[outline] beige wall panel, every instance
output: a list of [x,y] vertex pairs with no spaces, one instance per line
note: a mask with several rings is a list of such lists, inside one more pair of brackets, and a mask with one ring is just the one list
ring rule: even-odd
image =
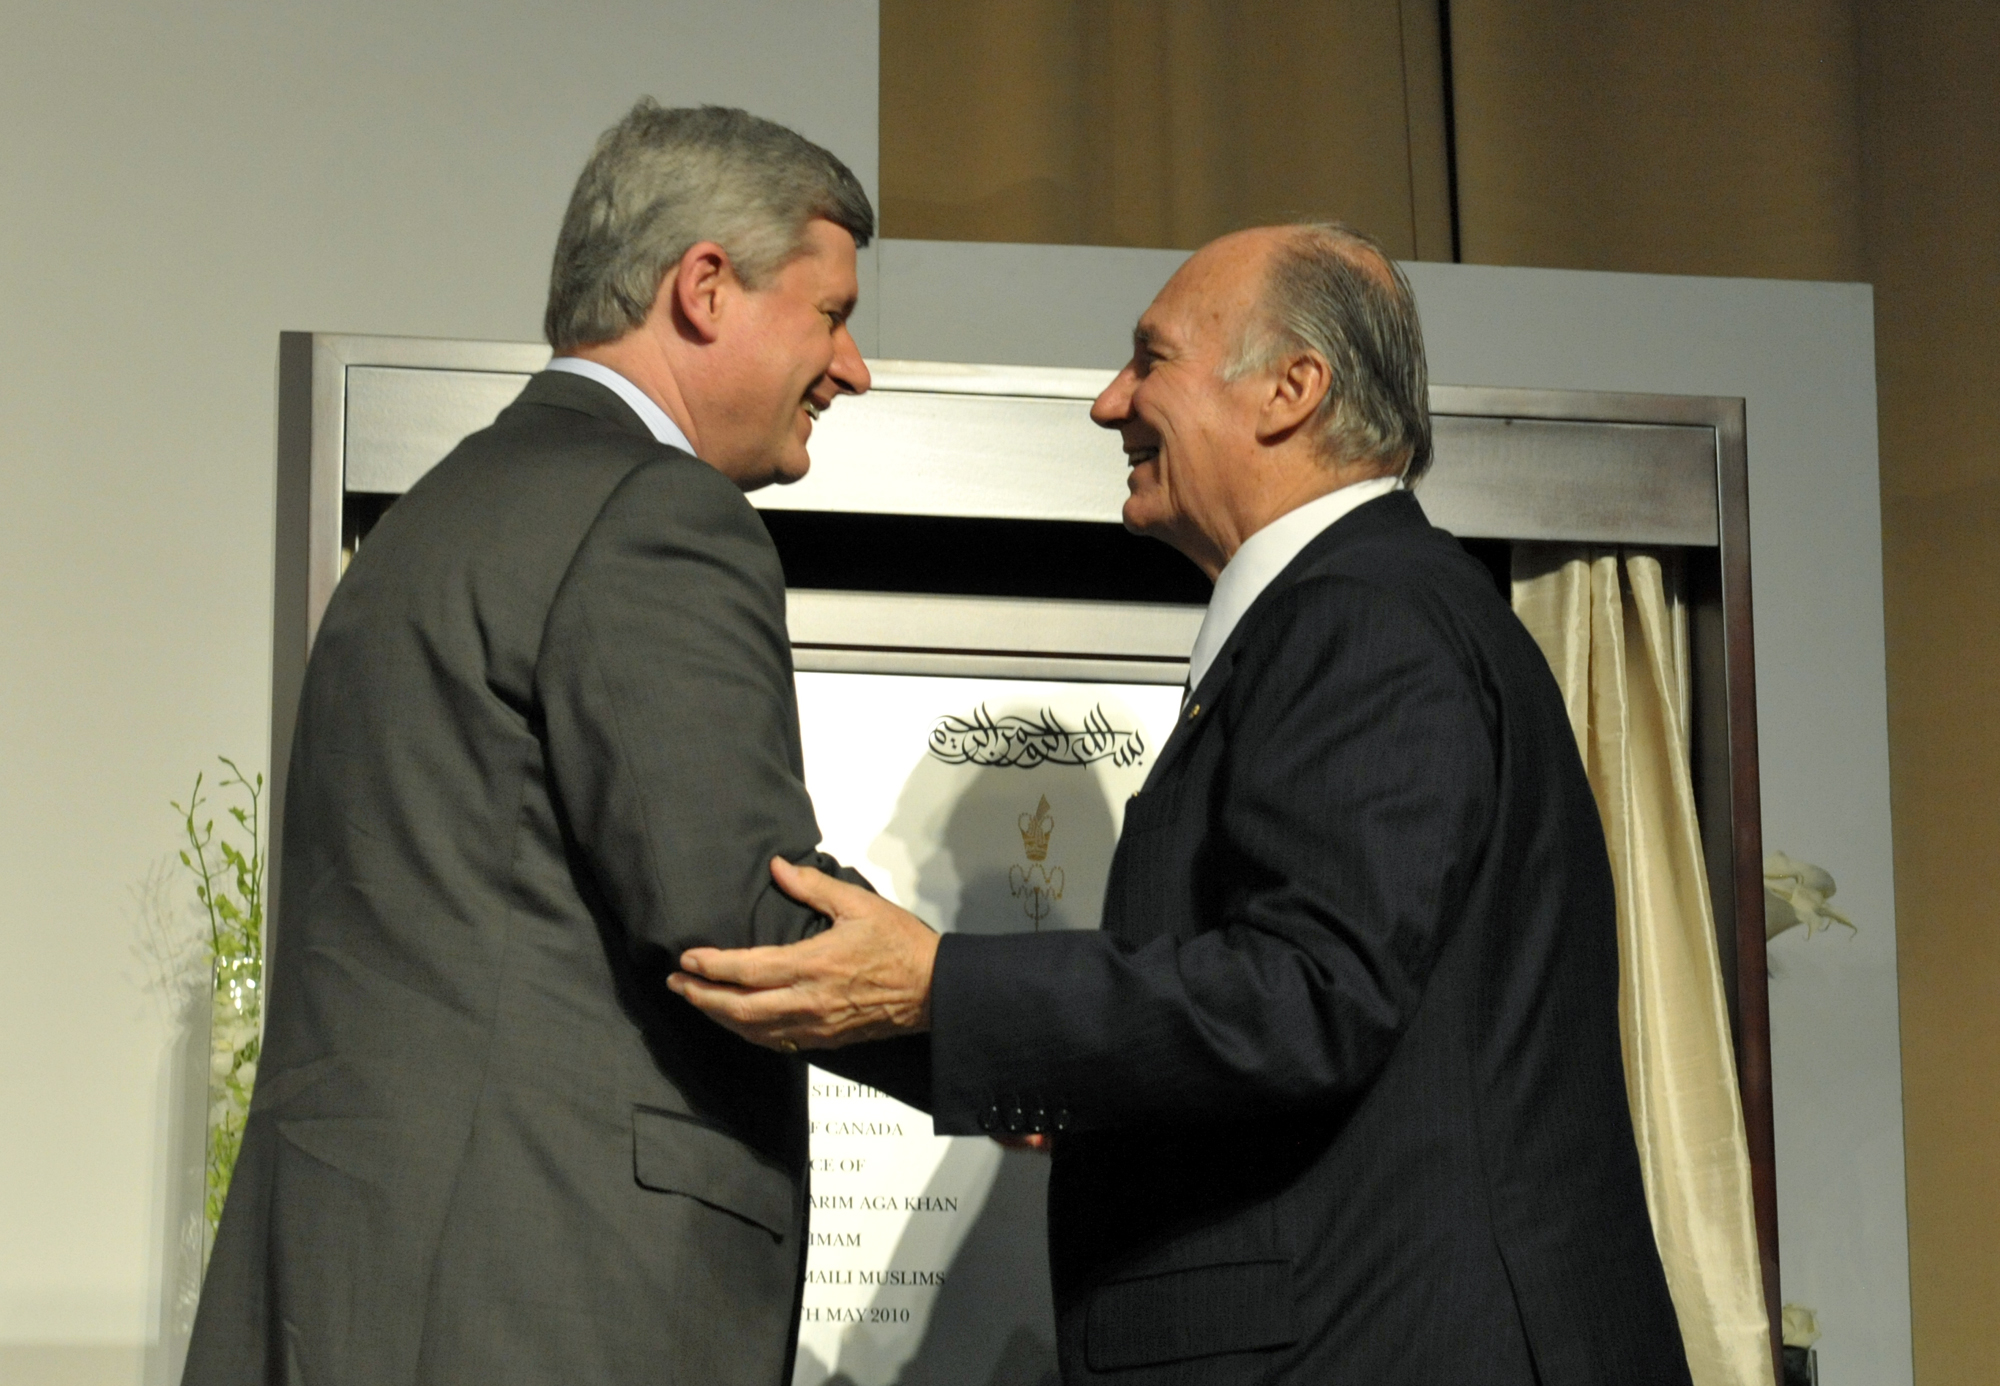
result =
[[2000,1097],[2000,908],[1989,881],[2000,850],[2000,328],[2000,6],[1985,0],[1871,0],[1864,29],[1867,226],[1878,304],[1885,561],[1909,1188],[1916,1379],[1925,1386],[1970,1386],[1991,1381],[2000,1342]]
[[1877,287],[1884,487],[1891,495],[1937,494],[2000,477],[2000,5],[1990,0],[1872,0],[1872,17],[1865,30],[1867,223],[1872,279]]
[[913,0],[892,0],[881,8],[881,158],[891,175],[884,183],[880,209],[884,234],[942,239],[1074,242],[1081,227],[1076,197],[1081,175],[1079,132],[1083,122],[1083,23],[1073,0],[995,0],[974,5],[942,5]]
[[1449,139],[1446,115],[1440,6],[1433,0],[1403,0],[1401,8],[1404,90],[1407,118],[1414,259],[1449,262],[1457,258],[1453,220]]
[[1237,132],[1230,101],[1232,85],[1229,27],[1214,3],[1157,4],[1139,0],[1073,6],[1081,18],[1085,61],[1083,121],[1076,131],[1080,179],[1074,197],[1081,231],[1076,243],[1145,246],[1196,244],[1228,226],[1235,185],[1231,162]]
[[940,6],[919,0],[889,0],[882,10],[884,225],[887,235],[911,238],[1190,248],[1238,226],[1310,216],[1339,216],[1379,236],[1398,257],[1449,258],[1449,218],[1435,6],[1380,0],[1012,0],[977,6]]
[[1265,0],[1235,7],[1236,100],[1240,165],[1236,209],[1240,222],[1259,223],[1337,217],[1377,236],[1397,258],[1415,258],[1400,7],[1375,0],[1314,4],[1300,0]]
[[2000,859],[2000,735],[2000,491],[1999,479],[1949,493],[1887,499],[1884,507],[1893,811],[1895,830],[1914,1355],[1921,1386],[1987,1386],[2000,1346],[1993,1305],[2000,1300],[2000,994],[2000,907],[1994,902],[1993,867]]
[[1858,214],[1859,178],[1854,26],[1848,0],[1774,0],[1754,6],[1731,0],[1605,5],[1583,0],[1455,0],[1450,7],[1462,258],[1469,262],[1720,275],[1849,280],[1864,278]]

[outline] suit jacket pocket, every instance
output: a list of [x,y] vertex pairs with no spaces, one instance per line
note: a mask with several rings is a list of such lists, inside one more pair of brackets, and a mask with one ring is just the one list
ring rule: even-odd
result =
[[354,1117],[297,1117],[277,1120],[273,1123],[284,1141],[324,1165],[363,1183],[386,1189],[396,1180],[401,1157],[395,1141],[397,1125],[387,1119]]
[[[319,1113],[339,1109],[339,1102],[354,1103],[352,1083],[343,1083],[333,1104],[327,1100],[327,1088],[346,1078],[346,1070],[339,1055],[328,1054],[284,1069],[270,1063],[261,1067],[253,1095],[253,1105],[258,1114],[282,1120],[298,1109]],[[302,1104],[300,1099],[312,1099]]]
[[1106,1283],[1094,1292],[1087,1312],[1085,1359],[1094,1372],[1155,1365],[1222,1354],[1283,1347],[1296,1342],[1290,1264],[1282,1260],[1263,1260],[1201,1267]]
[[781,1241],[796,1224],[797,1178],[741,1141],[692,1118],[645,1108],[633,1109],[635,1179],[639,1185],[652,1190],[688,1197],[759,1226]]

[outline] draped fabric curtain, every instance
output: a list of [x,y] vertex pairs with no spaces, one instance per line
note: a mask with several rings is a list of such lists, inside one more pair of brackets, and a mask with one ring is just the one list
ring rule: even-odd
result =
[[1547,656],[1556,675],[1603,822],[1617,891],[1621,1036],[1630,1106],[1651,1218],[1697,1386],[1772,1386],[1773,1364],[1756,1237],[1750,1167],[1694,796],[1689,756],[1690,664],[1687,618],[1676,554],[1518,543],[1513,554],[1513,607]]

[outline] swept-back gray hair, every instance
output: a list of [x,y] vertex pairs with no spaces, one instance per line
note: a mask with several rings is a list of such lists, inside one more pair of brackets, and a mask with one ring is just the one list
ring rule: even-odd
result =
[[1274,365],[1289,351],[1310,350],[1324,356],[1332,370],[1332,385],[1311,426],[1323,453],[1331,460],[1373,462],[1414,483],[1430,465],[1432,450],[1426,365],[1421,329],[1412,292],[1400,269],[1373,238],[1335,221],[1294,226],[1269,263],[1261,304],[1225,374],[1234,379]]
[[739,278],[750,288],[760,287],[800,250],[808,221],[821,217],[851,232],[858,247],[867,245],[874,231],[874,212],[862,186],[840,159],[785,127],[732,107],[664,108],[642,97],[622,120],[601,136],[575,187],[557,240],[544,325],[546,339],[557,352],[615,339],[644,321],[664,277],[696,242],[713,241],[727,250]]

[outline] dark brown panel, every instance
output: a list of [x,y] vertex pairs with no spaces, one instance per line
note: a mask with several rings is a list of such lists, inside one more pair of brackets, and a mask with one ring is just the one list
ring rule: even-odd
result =
[[1766,937],[1763,916],[1763,862],[1744,404],[1727,400],[1717,431],[1721,526],[1722,608],[1726,662],[1736,960],[1735,1047],[1744,1112],[1766,1302],[1770,1320],[1774,1368],[1782,1380],[1781,1286],[1780,1281]]

